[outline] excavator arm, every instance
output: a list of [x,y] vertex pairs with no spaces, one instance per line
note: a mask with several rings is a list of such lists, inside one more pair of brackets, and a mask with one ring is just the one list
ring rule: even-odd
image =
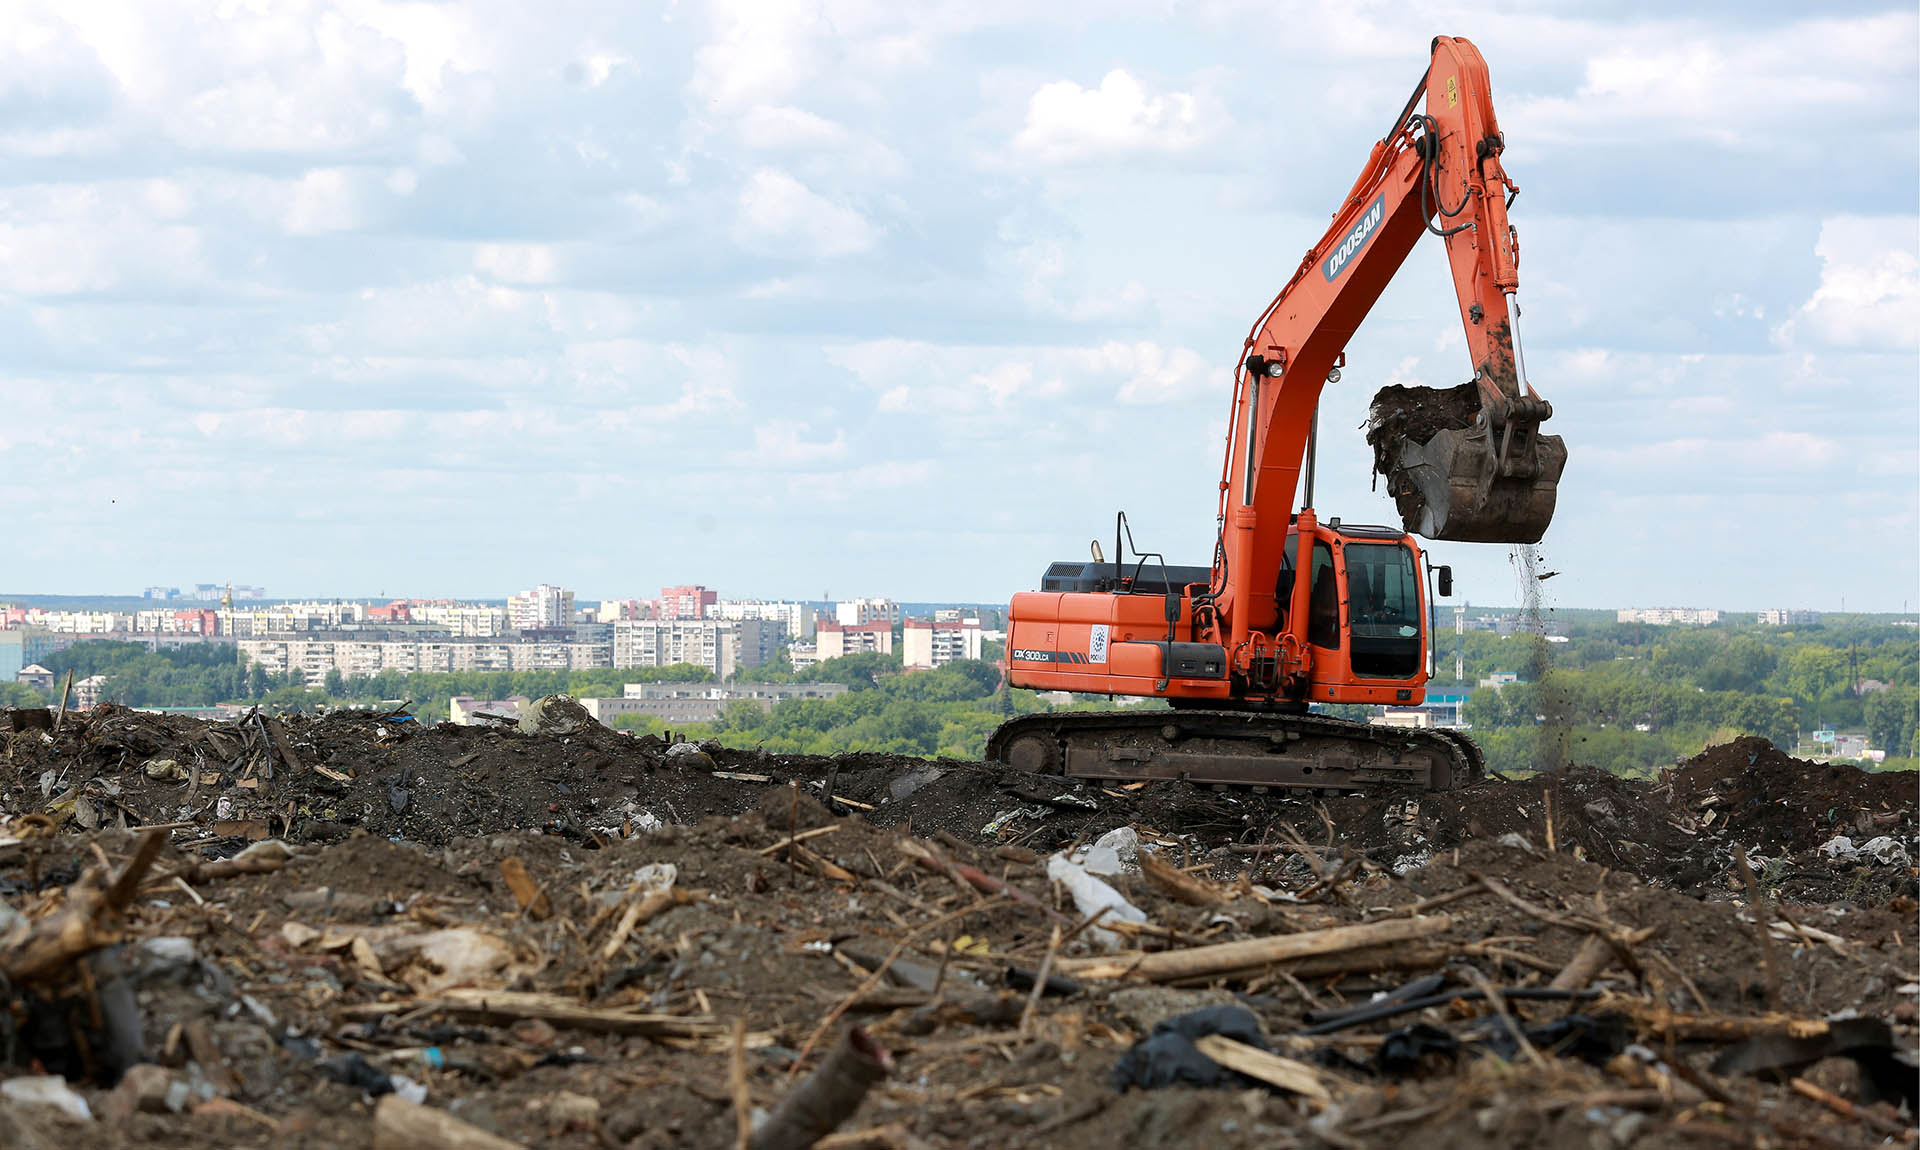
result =
[[[1387,478],[1408,530],[1436,539],[1536,542],[1547,527],[1565,451],[1558,438],[1537,434],[1552,408],[1526,382],[1516,323],[1518,240],[1506,211],[1516,188],[1500,164],[1504,145],[1492,107],[1486,66],[1477,49],[1461,38],[1437,37],[1428,72],[1385,138],[1378,142],[1327,230],[1253,328],[1236,375],[1231,439],[1221,486],[1222,540],[1214,599],[1230,650],[1256,632],[1271,632],[1289,605],[1278,602],[1278,577],[1285,560],[1288,519],[1307,462],[1321,388],[1337,375],[1348,342],[1422,235],[1431,232],[1444,240],[1477,386],[1478,410],[1470,427],[1443,427],[1428,439],[1395,442]],[[1305,580],[1295,587],[1294,619],[1305,606]],[[1311,488],[1300,505],[1311,519]]]

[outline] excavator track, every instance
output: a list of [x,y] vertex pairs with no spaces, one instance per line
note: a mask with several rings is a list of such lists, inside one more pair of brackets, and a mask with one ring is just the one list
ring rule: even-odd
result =
[[1115,780],[1176,779],[1203,784],[1306,790],[1366,790],[1392,786],[1446,791],[1482,778],[1485,764],[1478,747],[1458,731],[1387,727],[1315,714],[1233,710],[1172,710],[1044,713],[1019,717],[1002,724],[989,738],[985,758],[1031,772]]

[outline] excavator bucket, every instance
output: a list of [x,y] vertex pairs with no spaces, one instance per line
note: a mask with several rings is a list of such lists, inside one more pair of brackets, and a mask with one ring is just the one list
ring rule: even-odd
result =
[[1527,544],[1540,541],[1551,521],[1556,503],[1557,484],[1568,455],[1561,436],[1540,435],[1535,425],[1511,424],[1499,429],[1442,429],[1424,443],[1402,442],[1389,484],[1407,531],[1435,540]]
[[1505,422],[1491,425],[1481,422],[1479,388],[1471,383],[1448,389],[1389,386],[1377,392],[1370,411],[1367,439],[1374,450],[1376,472],[1386,477],[1406,530],[1434,540],[1527,544],[1539,541],[1550,524],[1567,452],[1561,437],[1539,434],[1539,422],[1552,412],[1542,401],[1532,400]]

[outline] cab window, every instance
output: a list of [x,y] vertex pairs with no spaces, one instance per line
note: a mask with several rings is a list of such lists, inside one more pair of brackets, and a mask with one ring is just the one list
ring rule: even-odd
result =
[[1345,547],[1349,615],[1352,644],[1351,663],[1355,674],[1372,677],[1407,678],[1419,673],[1423,658],[1420,619],[1419,582],[1412,551],[1396,544],[1350,544]]

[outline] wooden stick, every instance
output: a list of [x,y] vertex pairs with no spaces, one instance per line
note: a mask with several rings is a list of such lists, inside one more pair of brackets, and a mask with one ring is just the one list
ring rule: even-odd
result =
[[1520,1048],[1537,1068],[1543,1071],[1548,1069],[1546,1061],[1525,1034],[1523,1025],[1510,1011],[1504,998],[1486,977],[1476,968],[1470,965],[1463,965],[1467,977],[1485,995],[1486,999],[1505,1023]]
[[793,844],[838,831],[842,825],[836,823],[791,835],[770,846],[760,849],[757,853],[762,856],[770,856],[788,848]]
[[523,860],[517,854],[501,860],[498,869],[521,910],[531,919],[538,921],[549,917],[553,912],[550,898],[531,875]]
[[1195,1040],[1192,1044],[1200,1053],[1222,1066],[1284,1090],[1310,1099],[1323,1105],[1331,1104],[1333,1097],[1322,1078],[1329,1077],[1308,1064],[1280,1056],[1214,1033]]
[[630,903],[602,951],[602,961],[609,961],[624,947],[633,930],[673,906],[689,904],[698,901],[699,896],[692,892],[670,889],[651,891]]
[[1549,984],[1553,989],[1582,989],[1610,965],[1615,957],[1612,947],[1601,935],[1589,934],[1575,956],[1553,979]]
[[[364,1018],[410,1011],[419,1016],[442,1013],[503,1025],[530,1018],[542,1020],[557,1027],[656,1038],[727,1038],[731,1025],[717,1019],[641,1013],[586,1007],[571,999],[552,994],[459,988],[448,988],[432,998],[365,1004],[340,1008],[343,1017]],[[749,1035],[749,1045],[757,1048],[770,1044],[773,1038],[764,1032]]]
[[62,726],[67,709],[67,702],[72,690],[74,670],[70,667],[65,677],[58,710],[52,730],[52,735],[57,736]]
[[1126,954],[1062,960],[1059,965],[1063,973],[1085,978],[1108,979],[1131,977],[1157,982],[1258,968],[1288,960],[1422,938],[1449,930],[1453,926],[1451,916],[1444,915],[1392,920],[1163,952]]
[[142,879],[164,847],[170,832],[162,830],[151,830],[143,835],[133,857],[105,894],[105,903],[116,912],[124,909],[134,896]]
[[1206,906],[1217,905],[1230,901],[1230,894],[1216,883],[1189,874],[1160,859],[1153,852],[1142,849],[1138,856],[1143,874],[1151,884],[1177,900],[1194,905]]
[[1035,979],[1034,984],[1019,1021],[1018,1031],[1023,1035],[1029,1032],[1031,1021],[1040,1000],[1045,993],[1046,985],[1062,939],[1060,927],[1056,924],[1052,927],[1049,946]]
[[494,1135],[441,1110],[409,1102],[394,1094],[381,1096],[374,1113],[373,1150],[520,1150],[519,1144]]
[[729,1079],[736,1124],[735,1150],[748,1150],[753,1131],[751,1094],[749,1087],[746,1054],[747,1023],[744,1017],[735,1019],[729,1065]]
[[1873,1113],[1802,1078],[1796,1077],[1790,1081],[1790,1087],[1797,1093],[1845,1117],[1863,1122],[1876,1131],[1883,1134],[1910,1137],[1912,1132],[1911,1128]]
[[1768,1003],[1776,1002],[1778,998],[1778,987],[1775,969],[1771,933],[1764,904],[1760,890],[1744,849],[1735,846],[1734,857],[1747,889],[1756,931],[1759,937],[1764,976]]

